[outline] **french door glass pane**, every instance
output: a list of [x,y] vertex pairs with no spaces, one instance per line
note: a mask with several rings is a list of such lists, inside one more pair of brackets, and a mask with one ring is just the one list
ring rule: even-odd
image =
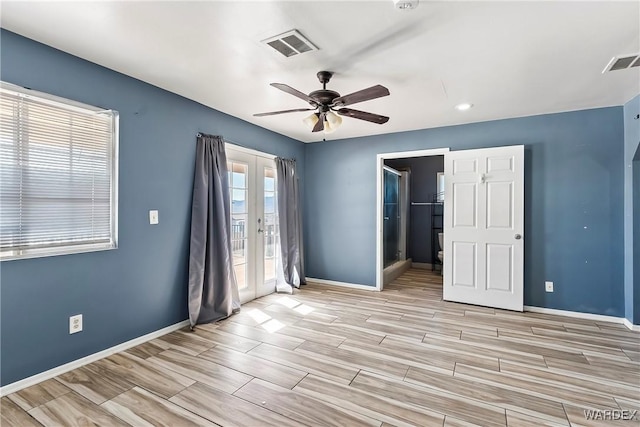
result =
[[231,231],[231,237],[234,269],[239,290],[248,287],[247,273],[246,268],[248,260],[247,253],[248,248],[247,223],[248,218],[247,193],[246,182],[247,184],[248,165],[236,162],[228,162],[228,168],[230,176],[230,191],[232,212]]
[[264,167],[264,234],[264,281],[265,283],[276,279],[276,262],[280,255],[279,242],[279,234],[277,210],[276,173],[274,168]]

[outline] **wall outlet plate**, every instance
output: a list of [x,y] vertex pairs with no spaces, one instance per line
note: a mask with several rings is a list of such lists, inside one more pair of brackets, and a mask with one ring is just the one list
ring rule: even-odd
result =
[[77,315],[71,316],[69,318],[69,333],[72,334],[79,332],[83,330],[83,317],[82,313]]
[[546,292],[554,292],[554,286],[553,282],[549,281],[545,281],[545,288]]
[[149,223],[153,225],[157,224],[159,223],[158,210],[150,210],[149,213]]

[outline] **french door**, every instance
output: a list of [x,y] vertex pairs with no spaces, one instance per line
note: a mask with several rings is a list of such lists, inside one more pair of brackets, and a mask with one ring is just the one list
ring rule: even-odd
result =
[[226,149],[228,167],[231,205],[232,248],[234,269],[242,303],[275,292],[277,267],[280,256],[277,208],[277,178],[275,160],[228,147]]

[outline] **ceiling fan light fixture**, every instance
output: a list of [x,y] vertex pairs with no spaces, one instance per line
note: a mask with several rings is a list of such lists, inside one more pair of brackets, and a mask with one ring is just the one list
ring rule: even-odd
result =
[[309,127],[311,129],[315,126],[319,119],[319,113],[314,112],[305,118],[303,119],[303,123]]
[[473,104],[469,103],[463,103],[456,105],[454,108],[459,111],[464,111],[468,110],[473,107]]
[[334,132],[340,126],[342,122],[342,118],[334,113],[330,111],[325,114],[324,128],[323,130],[325,134],[329,134]]
[[326,120],[328,121],[332,128],[337,129],[342,123],[342,118],[338,115],[332,112],[328,112],[326,115]]

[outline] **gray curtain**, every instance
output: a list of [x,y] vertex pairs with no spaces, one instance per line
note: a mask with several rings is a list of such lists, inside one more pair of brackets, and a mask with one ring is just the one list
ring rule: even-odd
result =
[[189,318],[192,329],[196,324],[213,322],[227,317],[240,308],[239,294],[233,267],[233,261],[231,245],[231,231],[229,181],[224,141],[222,137],[197,134],[196,161],[192,207],[188,298]]
[[[305,283],[302,226],[302,215],[297,173],[295,160],[278,158],[275,159],[277,172],[277,195],[280,237],[280,243],[282,258],[282,265],[284,273],[284,279],[287,285],[298,287]],[[279,286],[278,291],[283,291]]]

